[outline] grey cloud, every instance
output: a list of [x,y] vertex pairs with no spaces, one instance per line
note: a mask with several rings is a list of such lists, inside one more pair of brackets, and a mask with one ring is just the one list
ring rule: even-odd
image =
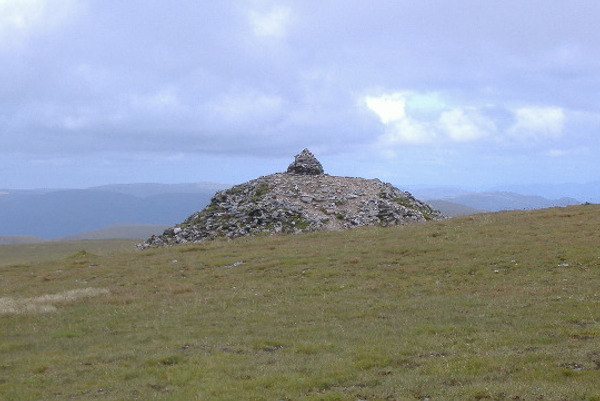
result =
[[[282,154],[310,141],[326,151],[339,147],[343,149],[373,144],[384,130],[359,102],[360,98],[378,91],[413,90],[446,92],[457,101],[500,114],[509,107],[531,104],[597,111],[598,69],[600,35],[595,27],[600,11],[600,3],[590,1],[550,2],[540,0],[491,2],[464,0],[456,2],[424,1],[329,1],[318,5],[302,1],[252,3],[161,1],[91,1],[63,26],[34,39],[18,51],[0,53],[0,105],[0,131],[14,139],[2,138],[3,151],[62,152],[118,151],[260,153],[271,149]],[[250,18],[252,12],[265,13],[282,4],[289,9],[289,24],[281,36],[255,35]],[[503,116],[496,124],[507,129],[510,125]]]

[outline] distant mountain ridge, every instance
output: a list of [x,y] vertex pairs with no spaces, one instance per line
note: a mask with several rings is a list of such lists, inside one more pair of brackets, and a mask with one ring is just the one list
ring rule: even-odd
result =
[[441,211],[444,216],[451,217],[456,217],[465,215],[469,215],[488,212],[485,210],[474,208],[464,205],[458,203],[452,202],[445,200],[437,200],[427,200],[427,203],[435,209]]
[[[206,182],[174,184],[142,183],[107,185],[83,189],[0,189],[0,234],[4,243],[16,241],[40,241],[85,233],[125,223],[166,225],[171,226],[207,205],[216,192],[230,187],[230,185]],[[488,192],[480,192],[450,187],[424,188],[406,188],[416,197],[426,201],[449,217],[480,212],[516,209],[532,209],[588,202],[600,203],[600,181],[587,184],[569,184],[498,187]],[[561,197],[569,190],[573,190],[571,197]],[[118,235],[112,227],[106,235]],[[22,238],[6,238],[19,235]],[[23,237],[40,237],[38,239]]]
[[145,224],[172,225],[207,204],[213,194],[224,186],[219,184],[192,184],[168,186],[150,184],[133,184],[70,190],[1,190],[0,201],[0,236],[33,236],[45,239],[51,239],[101,229],[109,226],[126,222]]
[[587,202],[592,203],[600,203],[600,180],[588,183],[573,183],[551,184],[512,185],[498,186],[490,189],[491,191],[512,192],[523,194],[539,195],[550,199],[571,198],[575,198],[583,203]]
[[511,192],[506,192],[495,191],[491,192],[472,193],[445,198],[443,199],[473,208],[489,211],[516,210],[520,210],[539,209],[557,206],[565,206],[581,204],[581,202],[573,198],[547,199],[543,197],[535,195],[523,195]]
[[564,197],[557,199],[550,199],[537,195],[525,195],[518,193],[503,191],[471,192],[454,188],[427,188],[412,190],[415,195],[434,205],[449,216],[458,215],[460,214],[447,213],[446,207],[456,209],[456,205],[476,209],[474,212],[481,211],[492,212],[506,210],[522,210],[539,209],[558,206],[560,207],[584,203],[579,200],[571,197]]
[[228,188],[230,185],[210,182],[201,182],[197,183],[166,184],[154,183],[115,184],[92,187],[90,190],[97,190],[120,193],[140,197],[147,197],[168,194],[191,194],[195,193],[202,194],[211,193]]
[[87,232],[80,233],[58,238],[54,240],[61,241],[87,240],[104,239],[144,239],[152,235],[162,233],[169,225],[141,224],[122,223]]

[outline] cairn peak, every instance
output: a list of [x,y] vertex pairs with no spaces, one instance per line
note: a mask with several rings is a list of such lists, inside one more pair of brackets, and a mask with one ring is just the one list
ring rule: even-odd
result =
[[392,226],[442,219],[442,215],[425,203],[416,199],[411,195],[377,179],[331,176],[324,173],[322,165],[308,149],[304,149],[289,167],[286,173],[277,173],[261,177],[216,193],[208,206],[190,216],[184,221],[164,231],[162,235],[152,237],[138,246],[142,248],[166,246],[191,242],[200,242],[217,238],[232,238],[265,234],[312,232],[322,230],[342,230],[369,225]]
[[290,164],[286,172],[292,174],[307,175],[319,175],[324,174],[324,170],[322,165],[316,158],[308,149],[304,149],[302,152],[295,156],[294,162]]

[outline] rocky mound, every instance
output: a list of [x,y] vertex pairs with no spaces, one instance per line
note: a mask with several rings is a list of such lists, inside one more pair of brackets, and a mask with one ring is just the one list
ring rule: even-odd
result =
[[161,235],[152,237],[139,246],[146,248],[171,245],[190,242],[197,242],[220,237],[232,238],[267,233],[296,233],[323,230],[340,230],[371,225],[389,226],[413,223],[442,218],[440,213],[411,195],[377,179],[370,179],[324,175],[322,166],[306,148],[290,166],[286,173],[278,173],[258,178],[215,194],[206,208],[190,216],[182,223],[168,229]]

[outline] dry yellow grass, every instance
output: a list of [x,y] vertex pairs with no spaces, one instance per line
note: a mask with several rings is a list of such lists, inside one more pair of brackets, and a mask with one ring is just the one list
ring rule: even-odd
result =
[[106,295],[111,294],[109,290],[102,288],[95,288],[89,287],[87,288],[70,290],[55,294],[48,294],[30,298],[14,298],[8,297],[0,298],[0,315],[7,314],[42,313],[56,311],[56,306],[70,304],[82,298],[89,298],[101,295]]

